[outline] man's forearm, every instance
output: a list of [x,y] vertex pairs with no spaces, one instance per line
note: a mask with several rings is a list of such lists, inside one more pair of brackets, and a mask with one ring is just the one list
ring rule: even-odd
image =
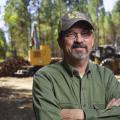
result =
[[84,111],[81,109],[62,109],[60,114],[61,114],[62,119],[65,120],[84,120]]
[[110,108],[114,106],[120,106],[120,98],[118,99],[113,98],[108,104],[106,108]]
[[[61,113],[61,115],[63,119],[64,120],[84,120],[85,119],[85,115],[83,110],[81,109],[62,109],[60,115]],[[120,99],[112,99],[108,104],[106,108],[110,108],[114,106],[120,106]]]

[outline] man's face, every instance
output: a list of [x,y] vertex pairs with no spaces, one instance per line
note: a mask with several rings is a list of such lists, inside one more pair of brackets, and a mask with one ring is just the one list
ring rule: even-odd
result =
[[74,26],[65,34],[63,47],[64,57],[68,57],[74,60],[82,60],[86,58],[88,58],[93,46],[94,42],[94,36],[92,30],[84,28],[85,27]]

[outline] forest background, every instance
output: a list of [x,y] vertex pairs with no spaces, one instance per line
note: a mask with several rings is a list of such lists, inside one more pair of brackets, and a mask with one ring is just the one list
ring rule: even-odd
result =
[[103,4],[103,0],[7,0],[5,8],[4,20],[6,24],[8,27],[9,42],[7,42],[5,35],[2,29],[0,29],[0,61],[4,60],[6,57],[11,56],[13,50],[14,51],[15,50],[19,56],[27,57],[28,55],[29,46],[31,42],[31,26],[34,21],[38,22],[37,23],[37,26],[38,34],[40,45],[44,44],[48,44],[51,47],[52,51],[52,55],[53,57],[60,56],[60,51],[59,47],[57,43],[58,30],[58,26],[60,18],[64,13],[71,10],[75,10],[87,13],[91,18],[93,22],[95,29],[96,41],[95,46],[108,44],[112,44],[114,45],[117,43],[120,47],[120,0],[117,1],[112,11],[110,12],[106,12]]

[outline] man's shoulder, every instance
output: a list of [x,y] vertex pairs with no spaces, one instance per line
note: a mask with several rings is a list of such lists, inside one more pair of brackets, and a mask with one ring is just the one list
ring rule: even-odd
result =
[[37,73],[51,73],[58,72],[61,68],[62,70],[62,67],[61,62],[55,62],[57,63],[50,64],[43,67],[38,70]]
[[110,69],[104,66],[101,66],[101,65],[90,62],[90,67],[93,72],[97,72],[105,74],[106,73],[110,73],[111,75],[112,71]]

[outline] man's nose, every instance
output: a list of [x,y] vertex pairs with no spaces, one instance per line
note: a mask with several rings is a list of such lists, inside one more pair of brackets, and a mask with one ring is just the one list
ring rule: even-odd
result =
[[77,35],[77,37],[76,41],[79,42],[83,42],[84,40],[84,39],[79,32]]

